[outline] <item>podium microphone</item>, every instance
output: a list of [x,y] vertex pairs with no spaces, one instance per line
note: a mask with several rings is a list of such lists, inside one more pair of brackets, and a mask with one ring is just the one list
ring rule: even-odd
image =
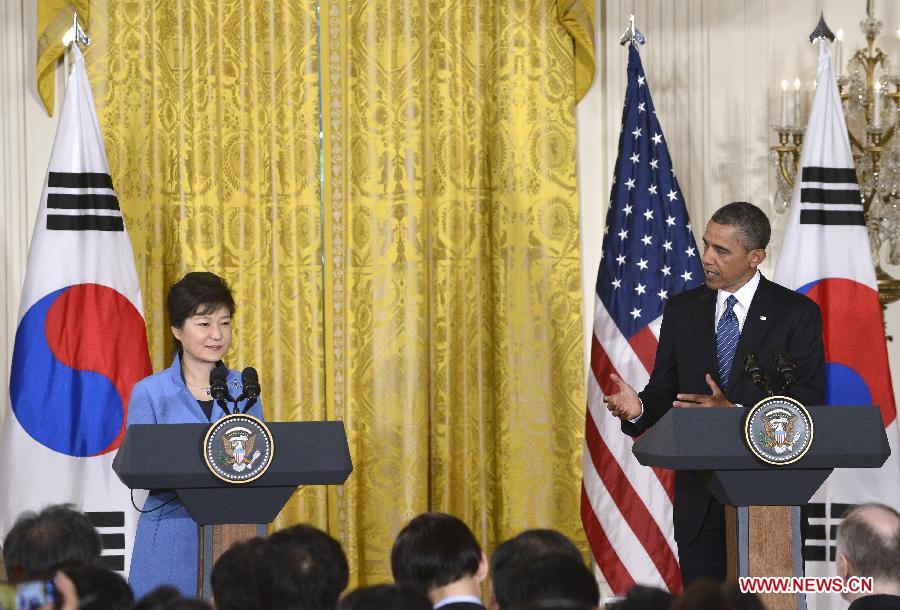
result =
[[247,413],[252,406],[256,403],[261,392],[261,388],[257,371],[252,367],[247,367],[242,372],[242,381],[243,391],[241,395],[237,400],[248,399],[241,413]]
[[745,372],[749,375],[756,386],[764,391],[768,397],[772,395],[769,381],[764,372],[760,364],[758,356],[754,352],[750,352],[744,357]]
[[784,354],[780,353],[774,356],[774,360],[779,377],[783,384],[782,390],[787,390],[796,383],[796,369],[795,364],[790,361]]
[[215,401],[219,404],[227,414],[230,410],[227,405],[227,401],[234,401],[228,390],[227,383],[227,370],[221,366],[215,366],[210,373],[210,394]]

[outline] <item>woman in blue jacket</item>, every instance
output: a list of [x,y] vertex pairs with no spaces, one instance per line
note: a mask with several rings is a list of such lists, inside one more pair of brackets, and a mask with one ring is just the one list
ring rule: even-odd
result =
[[[169,368],[144,379],[134,386],[128,412],[128,424],[210,423],[228,414],[211,398],[209,384],[210,373],[216,367],[224,367],[222,360],[230,345],[232,337],[231,319],[235,311],[234,299],[227,285],[220,277],[208,272],[191,272],[174,284],[167,295],[167,310],[177,350],[173,363]],[[198,526],[172,492],[167,490],[151,490],[143,510],[139,520],[128,579],[137,599],[161,585],[172,585],[188,596],[195,596],[197,583]],[[242,390],[239,372],[228,369],[229,394],[239,396]],[[262,406],[257,402],[248,413],[262,420]]]

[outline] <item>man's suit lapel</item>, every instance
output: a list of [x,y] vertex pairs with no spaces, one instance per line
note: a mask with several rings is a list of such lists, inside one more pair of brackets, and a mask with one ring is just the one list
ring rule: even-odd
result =
[[759,353],[759,347],[770,327],[773,316],[772,306],[773,294],[771,288],[772,284],[765,277],[761,276],[759,285],[755,293],[742,329],[735,355],[725,394],[731,397],[736,384],[744,373],[744,357],[751,352]]
[[[718,372],[716,352],[715,321],[716,296],[717,290],[704,290],[701,295],[695,311],[696,317],[694,327],[697,333],[697,357],[705,359],[702,363],[704,371],[709,372],[718,382]],[[706,387],[705,381],[702,387]]]

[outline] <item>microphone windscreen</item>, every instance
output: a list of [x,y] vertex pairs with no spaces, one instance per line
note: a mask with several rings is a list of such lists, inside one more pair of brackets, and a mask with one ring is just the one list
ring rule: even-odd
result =
[[210,394],[214,400],[222,400],[229,397],[227,386],[227,369],[223,366],[215,366],[210,373]]
[[243,370],[242,375],[243,394],[247,398],[254,398],[259,396],[261,389],[257,371],[252,367],[248,367]]

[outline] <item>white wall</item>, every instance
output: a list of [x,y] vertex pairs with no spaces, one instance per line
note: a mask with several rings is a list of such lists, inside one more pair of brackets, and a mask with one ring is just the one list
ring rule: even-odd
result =
[[[780,80],[801,78],[805,116],[808,112],[815,73],[816,49],[807,40],[822,11],[831,30],[845,30],[844,61],[866,41],[858,25],[865,17],[865,3],[842,0],[723,0],[712,1],[689,0],[596,0],[597,75],[591,90],[577,107],[579,182],[581,201],[586,372],[590,345],[595,284],[624,99],[627,50],[618,44],[629,14],[635,13],[637,27],[648,38],[640,53],[657,112],[698,239],[710,215],[722,204],[739,199],[754,202],[768,212],[775,232],[762,272],[772,277],[786,215],[776,213],[771,203],[775,188],[775,171],[769,160],[769,149],[777,140],[770,126],[780,121]],[[875,0],[875,14],[885,25],[878,43],[895,64],[899,43],[895,33],[900,23],[900,1]],[[888,345],[892,370],[900,372],[900,302],[887,309],[888,333],[898,338]],[[899,375],[894,373],[894,392],[900,398]],[[888,269],[900,279],[900,268]]]

